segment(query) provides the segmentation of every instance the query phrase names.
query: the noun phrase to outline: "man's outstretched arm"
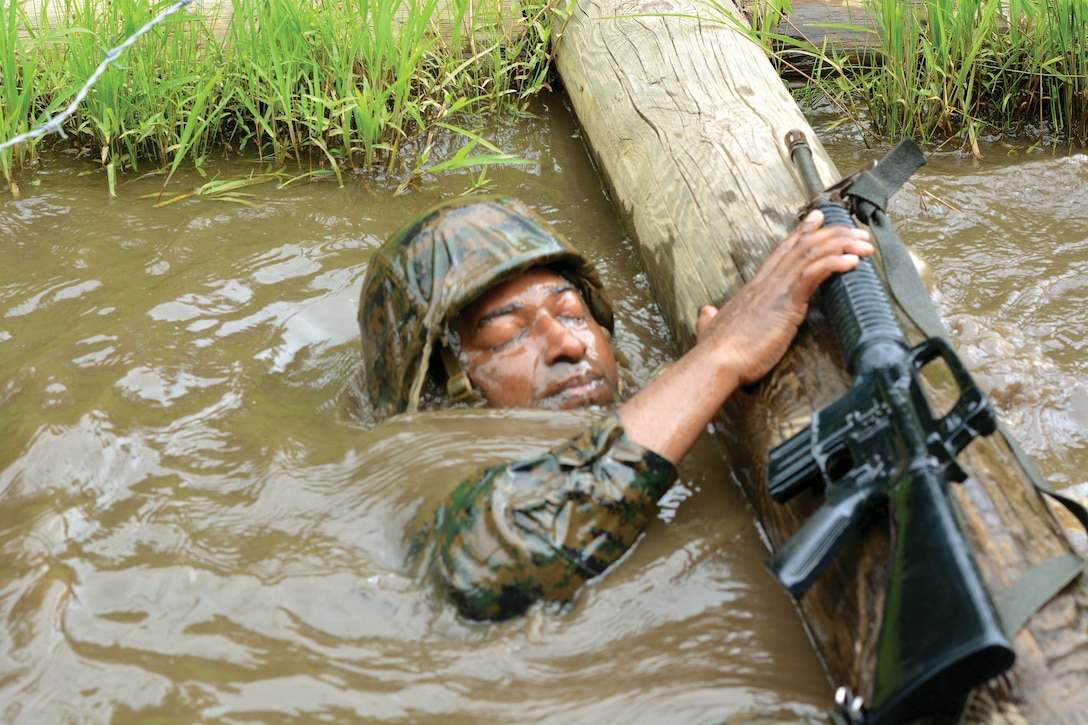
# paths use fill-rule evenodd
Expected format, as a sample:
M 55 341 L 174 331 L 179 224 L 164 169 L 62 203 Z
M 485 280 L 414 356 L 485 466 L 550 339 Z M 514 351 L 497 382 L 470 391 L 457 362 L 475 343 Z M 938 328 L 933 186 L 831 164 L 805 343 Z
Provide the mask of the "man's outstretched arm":
M 823 216 L 814 211 L 768 258 L 757 274 L 724 308 L 703 307 L 697 323 L 698 344 L 632 398 L 583 434 L 539 458 L 491 467 L 461 484 L 437 511 L 433 522 L 417 540 L 430 572 L 468 618 L 493 620 L 517 616 L 538 599 L 568 601 L 585 581 L 601 573 L 635 543 L 656 511 L 656 502 L 676 478 L 675 468 L 728 397 L 739 387 L 760 380 L 782 357 L 805 316 L 810 296 L 831 273 L 849 270 L 873 250 L 864 231 L 835 227 L 819 229 Z
M 723 404 L 738 388 L 759 381 L 781 360 L 806 315 L 810 299 L 821 283 L 833 274 L 854 269 L 861 257 L 873 253 L 867 230 L 836 226 L 822 227 L 823 213 L 813 210 L 769 256 L 755 276 L 720 310 L 709 305 L 702 308 L 697 319 L 697 344 L 618 410 L 628 437 L 678 465 Z

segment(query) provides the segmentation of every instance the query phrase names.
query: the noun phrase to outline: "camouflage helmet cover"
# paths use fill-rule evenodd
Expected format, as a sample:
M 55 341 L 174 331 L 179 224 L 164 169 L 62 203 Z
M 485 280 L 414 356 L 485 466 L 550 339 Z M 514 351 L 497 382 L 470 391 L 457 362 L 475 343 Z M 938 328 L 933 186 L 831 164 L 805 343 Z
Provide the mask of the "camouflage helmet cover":
M 605 329 L 613 330 L 613 310 L 594 266 L 554 229 L 523 203 L 513 199 L 471 197 L 437 205 L 395 233 L 371 258 L 362 287 L 358 317 L 361 334 L 368 395 L 379 418 L 417 408 L 436 342 L 445 332 L 447 323 L 469 304 L 492 287 L 537 266 L 548 266 L 577 286 L 590 313 Z

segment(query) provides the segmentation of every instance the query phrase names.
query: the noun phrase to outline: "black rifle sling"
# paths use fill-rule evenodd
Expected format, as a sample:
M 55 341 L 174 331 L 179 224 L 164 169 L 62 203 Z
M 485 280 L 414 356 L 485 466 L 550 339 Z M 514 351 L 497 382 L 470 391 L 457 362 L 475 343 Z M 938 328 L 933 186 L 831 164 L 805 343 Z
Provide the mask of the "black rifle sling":
M 873 239 L 879 250 L 889 288 L 896 302 L 924 335 L 949 340 L 948 333 L 933 307 L 909 252 L 894 229 L 885 210 L 888 199 L 916 169 L 925 163 L 925 157 L 913 142 L 903 141 L 896 146 L 871 170 L 861 172 L 845 192 L 852 200 L 854 214 L 870 228 Z M 1049 559 L 1028 570 L 996 604 L 1007 631 L 1013 635 L 1055 595 L 1085 570 L 1085 562 L 1074 553 Z M 1079 502 L 1054 490 L 999 419 L 998 429 L 1020 466 L 1036 488 L 1063 504 L 1088 531 L 1088 510 Z

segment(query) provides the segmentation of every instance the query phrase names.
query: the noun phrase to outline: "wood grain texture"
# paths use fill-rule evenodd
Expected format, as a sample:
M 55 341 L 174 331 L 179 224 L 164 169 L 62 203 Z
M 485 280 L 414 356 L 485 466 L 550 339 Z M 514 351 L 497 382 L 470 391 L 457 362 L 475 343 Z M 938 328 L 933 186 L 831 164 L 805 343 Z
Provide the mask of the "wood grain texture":
M 749 278 L 775 242 L 787 233 L 803 200 L 800 185 L 788 172 L 788 155 L 781 139 L 790 128 L 807 128 L 806 121 L 757 47 L 728 25 L 667 14 L 694 14 L 700 8 L 673 0 L 602 2 L 579 1 L 558 45 L 557 63 L 565 88 L 623 215 L 637 232 L 643 255 L 665 313 L 685 344 L 691 343 L 698 305 L 727 298 Z M 832 173 L 824 152 L 816 148 L 825 175 Z
M 701 304 L 720 303 L 735 293 L 792 225 L 804 198 L 782 140 L 788 129 L 799 128 L 807 133 L 823 180 L 840 178 L 763 52 L 721 16 L 708 19 L 709 7 L 680 0 L 580 0 L 557 45 L 556 58 L 563 85 L 619 211 L 640 248 L 655 296 L 685 350 L 693 343 L 696 313 Z M 755 391 L 737 394 L 725 408 L 719 430 L 734 469 L 774 550 L 778 550 L 822 500 L 818 493 L 804 495 L 782 507 L 766 495 L 766 461 L 769 450 L 809 421 L 811 413 L 838 398 L 849 384 L 825 320 L 814 311 L 785 360 Z M 996 600 L 1033 565 L 1072 550 L 1058 521 L 998 437 L 974 442 L 960 458 L 972 475 L 965 484 L 953 486 L 953 497 L 982 572 Z M 1088 709 L 1084 686 L 1088 672 L 1088 591 L 1078 582 L 1053 599 L 1014 637 L 1019 661 L 1010 674 L 980 689 L 972 706 L 970 722 L 1079 722 Z M 832 680 L 868 697 L 883 603 L 889 540 L 884 528 L 878 527 L 861 545 L 848 548 L 800 602 L 800 609 Z M 935 375 L 933 395 L 941 397 L 942 381 Z M 727 0 L 719 6 L 741 18 Z

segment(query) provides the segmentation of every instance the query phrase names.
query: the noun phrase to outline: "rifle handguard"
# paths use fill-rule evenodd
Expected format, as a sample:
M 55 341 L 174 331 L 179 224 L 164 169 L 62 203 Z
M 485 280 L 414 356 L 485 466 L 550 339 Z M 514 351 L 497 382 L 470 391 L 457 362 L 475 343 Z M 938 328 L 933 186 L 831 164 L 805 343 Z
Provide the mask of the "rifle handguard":
M 883 284 L 871 259 L 861 258 L 856 268 L 847 272 L 834 275 L 821 286 L 827 311 L 839 345 L 845 356 L 847 371 L 854 374 L 857 354 L 863 346 L 882 339 L 907 349 L 907 342 L 889 303 Z M 826 201 L 813 205 L 824 213 L 824 226 L 840 225 L 853 228 L 857 226 L 848 210 L 840 203 Z

